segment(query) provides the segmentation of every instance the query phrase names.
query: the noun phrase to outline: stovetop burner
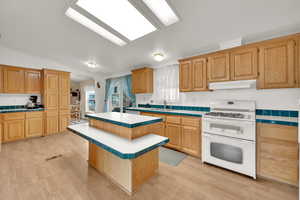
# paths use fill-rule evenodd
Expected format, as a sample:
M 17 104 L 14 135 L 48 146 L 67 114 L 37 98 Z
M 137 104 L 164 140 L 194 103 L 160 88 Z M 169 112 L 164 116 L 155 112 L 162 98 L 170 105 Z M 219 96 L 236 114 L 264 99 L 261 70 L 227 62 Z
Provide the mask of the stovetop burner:
M 209 116 L 222 117 L 237 118 L 243 119 L 244 117 L 245 119 L 245 115 L 240 113 L 233 113 L 217 112 L 210 112 L 205 114 Z

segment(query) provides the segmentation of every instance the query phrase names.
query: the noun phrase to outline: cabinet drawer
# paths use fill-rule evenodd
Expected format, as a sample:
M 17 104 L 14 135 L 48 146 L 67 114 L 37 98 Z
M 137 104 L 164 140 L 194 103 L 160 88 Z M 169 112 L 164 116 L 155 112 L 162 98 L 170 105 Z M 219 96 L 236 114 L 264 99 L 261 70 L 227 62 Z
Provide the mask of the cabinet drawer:
M 265 138 L 278 140 L 297 143 L 298 135 L 297 127 L 292 126 L 288 126 L 272 124 L 267 124 L 257 123 L 257 131 L 259 134 L 258 136 L 262 138 Z
M 187 126 L 201 127 L 200 126 L 201 122 L 201 118 L 191 117 L 182 117 L 181 119 L 182 125 Z
M 166 121 L 167 123 L 180 124 L 181 122 L 181 118 L 177 116 L 166 116 Z
M 27 119 L 32 118 L 43 118 L 43 113 L 45 112 L 41 111 L 35 111 L 31 112 L 27 112 L 26 114 L 26 117 Z
M 20 120 L 25 119 L 25 114 L 24 112 L 21 112 L 17 113 L 7 113 L 3 115 L 3 119 L 4 121 L 15 120 Z

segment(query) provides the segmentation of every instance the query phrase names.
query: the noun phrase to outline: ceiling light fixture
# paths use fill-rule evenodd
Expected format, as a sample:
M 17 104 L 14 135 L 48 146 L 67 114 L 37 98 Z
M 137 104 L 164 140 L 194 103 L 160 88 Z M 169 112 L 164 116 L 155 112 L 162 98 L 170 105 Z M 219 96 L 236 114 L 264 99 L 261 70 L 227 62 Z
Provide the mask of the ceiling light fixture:
M 125 42 L 116 36 L 100 26 L 86 17 L 81 14 L 75 10 L 69 7 L 65 14 L 72 19 L 77 22 L 88 28 L 93 31 L 105 38 L 116 44 L 120 46 L 122 46 L 126 45 L 126 42 Z
M 178 17 L 169 5 L 166 0 L 142 0 L 159 19 L 165 26 L 168 26 L 175 23 L 179 21 L 179 19 Z
M 154 60 L 155 60 L 159 62 L 163 61 L 165 58 L 165 56 L 161 53 L 155 53 L 153 54 Z
M 137 9 L 127 0 L 79 0 L 76 4 L 112 28 L 132 41 L 156 30 L 156 29 Z
M 91 61 L 87 62 L 86 61 L 86 65 L 90 68 L 97 68 L 97 64 L 95 62 Z

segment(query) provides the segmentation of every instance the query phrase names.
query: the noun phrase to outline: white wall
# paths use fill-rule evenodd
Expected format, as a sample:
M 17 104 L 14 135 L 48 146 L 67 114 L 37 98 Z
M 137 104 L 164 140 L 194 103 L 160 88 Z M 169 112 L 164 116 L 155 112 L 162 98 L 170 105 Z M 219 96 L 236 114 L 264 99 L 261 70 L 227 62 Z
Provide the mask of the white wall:
M 0 94 L 0 106 L 4 106 L 17 105 L 27 105 L 25 104 L 29 101 L 29 97 L 32 95 L 34 95 L 38 96 L 38 103 L 40 100 L 40 95 L 32 94 Z
M 102 112 L 104 111 L 103 107 L 104 109 L 105 92 L 105 79 L 102 77 L 98 77 L 97 79 L 96 77 L 95 84 L 96 101 L 96 113 Z M 98 81 L 100 85 L 100 88 L 98 88 L 96 84 L 97 84 Z
M 254 89 L 232 90 L 221 91 L 203 92 L 194 92 L 180 93 L 180 97 L 178 101 L 171 104 L 174 105 L 201 106 L 208 107 L 210 102 L 217 99 L 226 99 L 249 100 L 255 100 L 258 109 L 272 109 L 295 110 L 299 110 L 300 88 L 292 88 L 290 89 L 281 89 L 259 90 Z M 154 104 L 163 104 L 162 100 L 158 100 L 151 94 L 137 94 L 137 104 L 149 103 L 152 99 Z M 156 87 L 156 83 L 154 81 L 154 87 Z

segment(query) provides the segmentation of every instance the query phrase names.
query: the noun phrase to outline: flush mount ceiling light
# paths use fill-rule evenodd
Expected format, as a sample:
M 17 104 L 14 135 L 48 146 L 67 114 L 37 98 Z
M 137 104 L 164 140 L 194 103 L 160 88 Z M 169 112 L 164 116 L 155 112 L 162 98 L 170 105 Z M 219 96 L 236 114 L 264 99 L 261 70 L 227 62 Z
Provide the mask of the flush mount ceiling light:
M 98 67 L 96 63 L 91 61 L 89 61 L 85 63 L 89 68 L 97 68 Z
M 154 60 L 158 61 L 159 62 L 160 62 L 165 59 L 165 56 L 161 53 L 154 53 L 153 56 Z
M 108 31 L 92 21 L 75 10 L 69 7 L 65 14 L 72 19 L 77 22 L 88 28 L 93 31 L 105 38 L 116 44 L 120 46 L 122 46 L 126 44 L 126 42 L 125 42 L 119 38 Z
M 179 21 L 179 19 L 178 17 L 166 1 L 167 0 L 142 0 L 159 19 L 165 26 L 168 26 L 175 23 Z
M 127 0 L 79 0 L 76 4 L 112 28 L 132 41 L 152 32 L 156 30 L 156 29 L 137 9 Z

